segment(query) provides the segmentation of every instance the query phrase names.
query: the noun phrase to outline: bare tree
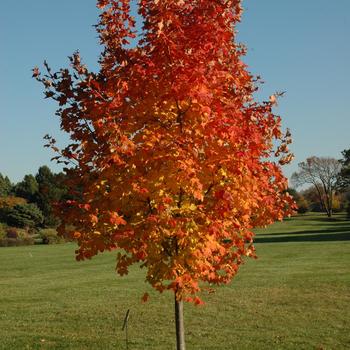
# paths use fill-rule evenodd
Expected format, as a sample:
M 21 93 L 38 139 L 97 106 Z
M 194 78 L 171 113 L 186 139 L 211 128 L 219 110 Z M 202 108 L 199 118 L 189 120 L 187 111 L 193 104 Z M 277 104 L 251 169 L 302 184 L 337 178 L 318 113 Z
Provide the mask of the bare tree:
M 320 157 L 313 156 L 298 164 L 299 168 L 298 172 L 293 173 L 292 178 L 292 183 L 297 187 L 306 184 L 312 184 L 315 188 L 318 194 L 321 206 L 326 212 L 328 217 L 332 217 L 332 207 L 334 194 L 337 188 L 338 179 L 341 168 L 341 163 L 337 160 L 333 158 Z
M 339 187 L 344 191 L 349 191 L 350 189 L 350 148 L 343 151 L 342 150 L 342 154 L 343 158 L 339 160 L 342 166 L 340 173 L 339 180 Z

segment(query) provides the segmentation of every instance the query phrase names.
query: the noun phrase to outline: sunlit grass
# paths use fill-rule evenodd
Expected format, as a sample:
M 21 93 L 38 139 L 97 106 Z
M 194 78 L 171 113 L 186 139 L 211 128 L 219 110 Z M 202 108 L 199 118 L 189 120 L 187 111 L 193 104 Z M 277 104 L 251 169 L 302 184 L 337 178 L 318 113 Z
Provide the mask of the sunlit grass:
M 203 308 L 185 304 L 185 318 L 187 349 L 231 349 L 350 349 L 350 222 L 339 214 L 333 222 L 318 214 L 309 214 L 278 223 L 265 230 L 258 230 L 256 247 L 259 259 L 249 260 L 230 285 L 218 288 L 216 293 L 203 296 L 206 304 Z M 90 261 L 77 263 L 74 259 L 74 244 L 0 248 L 0 349 L 125 349 L 124 334 L 121 329 L 126 311 L 130 308 L 129 335 L 129 350 L 158 349 L 175 349 L 173 306 L 173 296 L 167 293 L 160 295 L 143 282 L 145 273 L 135 266 L 127 277 L 117 278 L 114 271 L 115 259 L 113 253 L 102 254 Z M 151 293 L 151 300 L 145 304 L 140 303 L 144 291 Z

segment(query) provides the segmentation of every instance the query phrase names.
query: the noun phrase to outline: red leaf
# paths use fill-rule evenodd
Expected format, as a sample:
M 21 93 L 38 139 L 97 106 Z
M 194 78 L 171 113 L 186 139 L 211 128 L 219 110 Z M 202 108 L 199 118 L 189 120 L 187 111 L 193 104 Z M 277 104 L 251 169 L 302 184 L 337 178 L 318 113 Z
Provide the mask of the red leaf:
M 141 300 L 142 300 L 143 303 L 146 303 L 149 299 L 149 294 L 148 293 L 144 293 L 144 294 Z

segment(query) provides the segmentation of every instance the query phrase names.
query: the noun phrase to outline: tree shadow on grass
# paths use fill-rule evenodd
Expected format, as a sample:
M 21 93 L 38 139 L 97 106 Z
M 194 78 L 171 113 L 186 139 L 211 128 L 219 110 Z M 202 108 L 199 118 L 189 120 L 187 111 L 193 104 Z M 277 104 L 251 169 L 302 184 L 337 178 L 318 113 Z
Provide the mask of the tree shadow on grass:
M 350 240 L 350 227 L 348 226 L 335 227 L 337 228 L 309 231 L 311 230 L 283 233 L 259 234 L 254 239 L 255 243 L 267 243 L 300 242 L 309 241 L 307 242 L 320 241 L 346 241 Z
M 257 237 L 261 236 L 265 237 L 268 236 L 277 236 L 298 235 L 318 234 L 337 233 L 344 233 L 349 232 L 350 234 L 350 225 L 348 226 L 340 226 L 327 229 L 328 228 L 318 230 L 318 229 L 294 231 L 290 232 L 270 233 L 261 233 L 257 235 Z
M 336 218 L 330 217 L 332 218 L 327 217 L 323 217 L 323 218 L 320 217 L 318 218 L 311 219 L 312 221 L 317 222 L 321 222 L 326 224 L 327 223 L 334 225 L 335 224 L 342 224 L 346 223 L 346 220 L 342 218 Z

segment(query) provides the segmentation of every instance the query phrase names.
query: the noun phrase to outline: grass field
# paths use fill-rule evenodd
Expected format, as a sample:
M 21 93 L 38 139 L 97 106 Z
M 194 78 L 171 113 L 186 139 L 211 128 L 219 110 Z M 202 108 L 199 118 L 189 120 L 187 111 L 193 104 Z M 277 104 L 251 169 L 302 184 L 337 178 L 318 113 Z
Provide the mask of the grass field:
M 247 261 L 231 284 L 217 289 L 216 293 L 204 296 L 207 305 L 200 307 L 185 304 L 185 321 L 187 350 L 246 349 L 350 349 L 350 223 L 339 213 L 332 222 L 318 214 L 309 214 L 278 223 L 265 230 L 258 230 L 256 247 L 259 259 Z M 121 329 L 125 312 L 130 308 L 129 333 L 129 350 L 155 349 L 160 350 L 175 349 L 173 299 L 171 294 L 155 294 L 144 282 L 144 272 L 135 266 L 127 277 L 117 278 L 114 272 L 114 255 L 110 253 L 98 256 L 91 261 L 77 263 L 74 259 L 74 244 L 0 248 L 0 349 L 8 350 L 17 349 L 125 349 L 124 333 Z M 150 292 L 151 298 L 147 304 L 141 304 L 140 299 L 144 291 Z

